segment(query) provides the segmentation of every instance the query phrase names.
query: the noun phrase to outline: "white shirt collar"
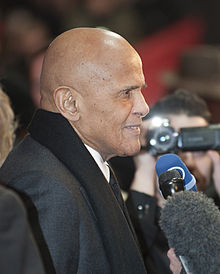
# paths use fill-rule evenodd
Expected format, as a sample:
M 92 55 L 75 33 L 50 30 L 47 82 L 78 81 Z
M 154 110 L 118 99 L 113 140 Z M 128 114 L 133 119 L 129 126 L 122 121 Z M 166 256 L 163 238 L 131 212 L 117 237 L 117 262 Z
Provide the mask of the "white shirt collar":
M 104 161 L 103 160 L 100 154 L 95 150 L 89 146 L 85 144 L 86 147 L 94 159 L 101 170 L 107 181 L 109 182 L 110 178 L 110 171 L 108 165 L 108 163 Z

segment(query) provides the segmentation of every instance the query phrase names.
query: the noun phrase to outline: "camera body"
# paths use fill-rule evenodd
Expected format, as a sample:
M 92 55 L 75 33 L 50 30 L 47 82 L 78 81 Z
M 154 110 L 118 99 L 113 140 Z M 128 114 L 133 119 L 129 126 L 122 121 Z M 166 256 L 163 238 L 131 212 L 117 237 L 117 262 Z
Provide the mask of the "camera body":
M 149 151 L 154 156 L 163 154 L 168 153 L 177 153 L 178 150 L 185 151 L 203 151 L 211 149 L 212 150 L 220 150 L 220 124 L 213 124 L 208 126 L 202 127 L 193 127 L 181 128 L 179 132 L 176 132 L 173 127 L 170 126 L 169 119 L 156 117 L 152 119 L 158 119 L 158 122 L 152 122 L 152 125 L 149 129 L 146 136 L 146 145 L 145 149 Z

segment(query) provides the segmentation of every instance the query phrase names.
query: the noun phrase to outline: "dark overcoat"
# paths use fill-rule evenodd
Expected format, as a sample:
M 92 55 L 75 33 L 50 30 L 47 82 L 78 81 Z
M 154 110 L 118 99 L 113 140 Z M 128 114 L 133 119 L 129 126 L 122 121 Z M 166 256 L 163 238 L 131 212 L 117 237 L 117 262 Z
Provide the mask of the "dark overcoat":
M 38 109 L 31 123 L 29 129 L 30 134 L 11 152 L 0 171 L 0 179 L 19 193 L 26 206 L 31 226 L 45 264 L 47 273 L 68 274 L 80 273 L 87 274 L 92 273 L 141 274 L 146 272 L 133 229 L 126 211 L 121 209 L 109 185 L 95 161 L 69 123 L 62 115 Z

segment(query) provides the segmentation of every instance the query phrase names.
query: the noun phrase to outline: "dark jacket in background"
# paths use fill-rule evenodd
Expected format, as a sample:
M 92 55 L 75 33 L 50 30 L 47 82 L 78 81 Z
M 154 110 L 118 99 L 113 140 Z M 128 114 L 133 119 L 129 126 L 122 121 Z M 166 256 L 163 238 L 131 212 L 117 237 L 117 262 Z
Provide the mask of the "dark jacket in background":
M 142 252 L 147 270 L 149 274 L 170 274 L 172 273 L 169 267 L 170 262 L 167 256 L 167 252 L 169 248 L 167 240 L 163 232 L 160 228 L 159 223 L 160 213 L 161 209 L 157 206 L 157 202 L 156 198 L 149 195 L 132 190 L 128 191 L 128 197 L 126 203 L 129 213 L 137 234 L 141 247 Z
M 2 185 L 0 185 L 0 273 L 5 274 L 44 274 L 43 265 L 36 245 L 28 223 L 26 211 L 21 200 L 19 198 L 12 190 L 8 189 Z

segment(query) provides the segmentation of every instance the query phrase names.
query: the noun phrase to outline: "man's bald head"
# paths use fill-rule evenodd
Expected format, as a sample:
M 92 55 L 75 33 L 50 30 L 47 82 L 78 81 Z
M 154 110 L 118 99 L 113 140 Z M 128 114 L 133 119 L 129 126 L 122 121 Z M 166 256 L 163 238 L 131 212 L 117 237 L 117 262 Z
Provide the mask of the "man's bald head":
M 117 34 L 107 30 L 95 28 L 76 28 L 65 32 L 59 36 L 52 42 L 47 51 L 44 62 L 41 77 L 41 94 L 42 98 L 41 103 L 42 108 L 57 112 L 53 97 L 55 89 L 64 86 L 73 88 L 77 91 L 82 92 L 86 92 L 97 85 L 97 80 L 103 81 L 108 80 L 112 77 L 112 70 L 119 66 L 134 54 L 135 51 L 126 40 Z
M 145 85 L 141 59 L 133 47 L 123 38 L 119 35 L 108 30 L 93 28 L 76 28 L 63 33 L 52 42 L 46 54 L 43 66 L 41 78 L 41 107 L 49 111 L 58 112 L 69 121 L 70 124 L 84 143 L 98 151 L 104 160 L 117 155 L 131 155 L 138 152 L 140 148 L 139 136 L 140 132 L 141 119 L 148 111 L 148 107 L 142 95 L 141 90 Z

